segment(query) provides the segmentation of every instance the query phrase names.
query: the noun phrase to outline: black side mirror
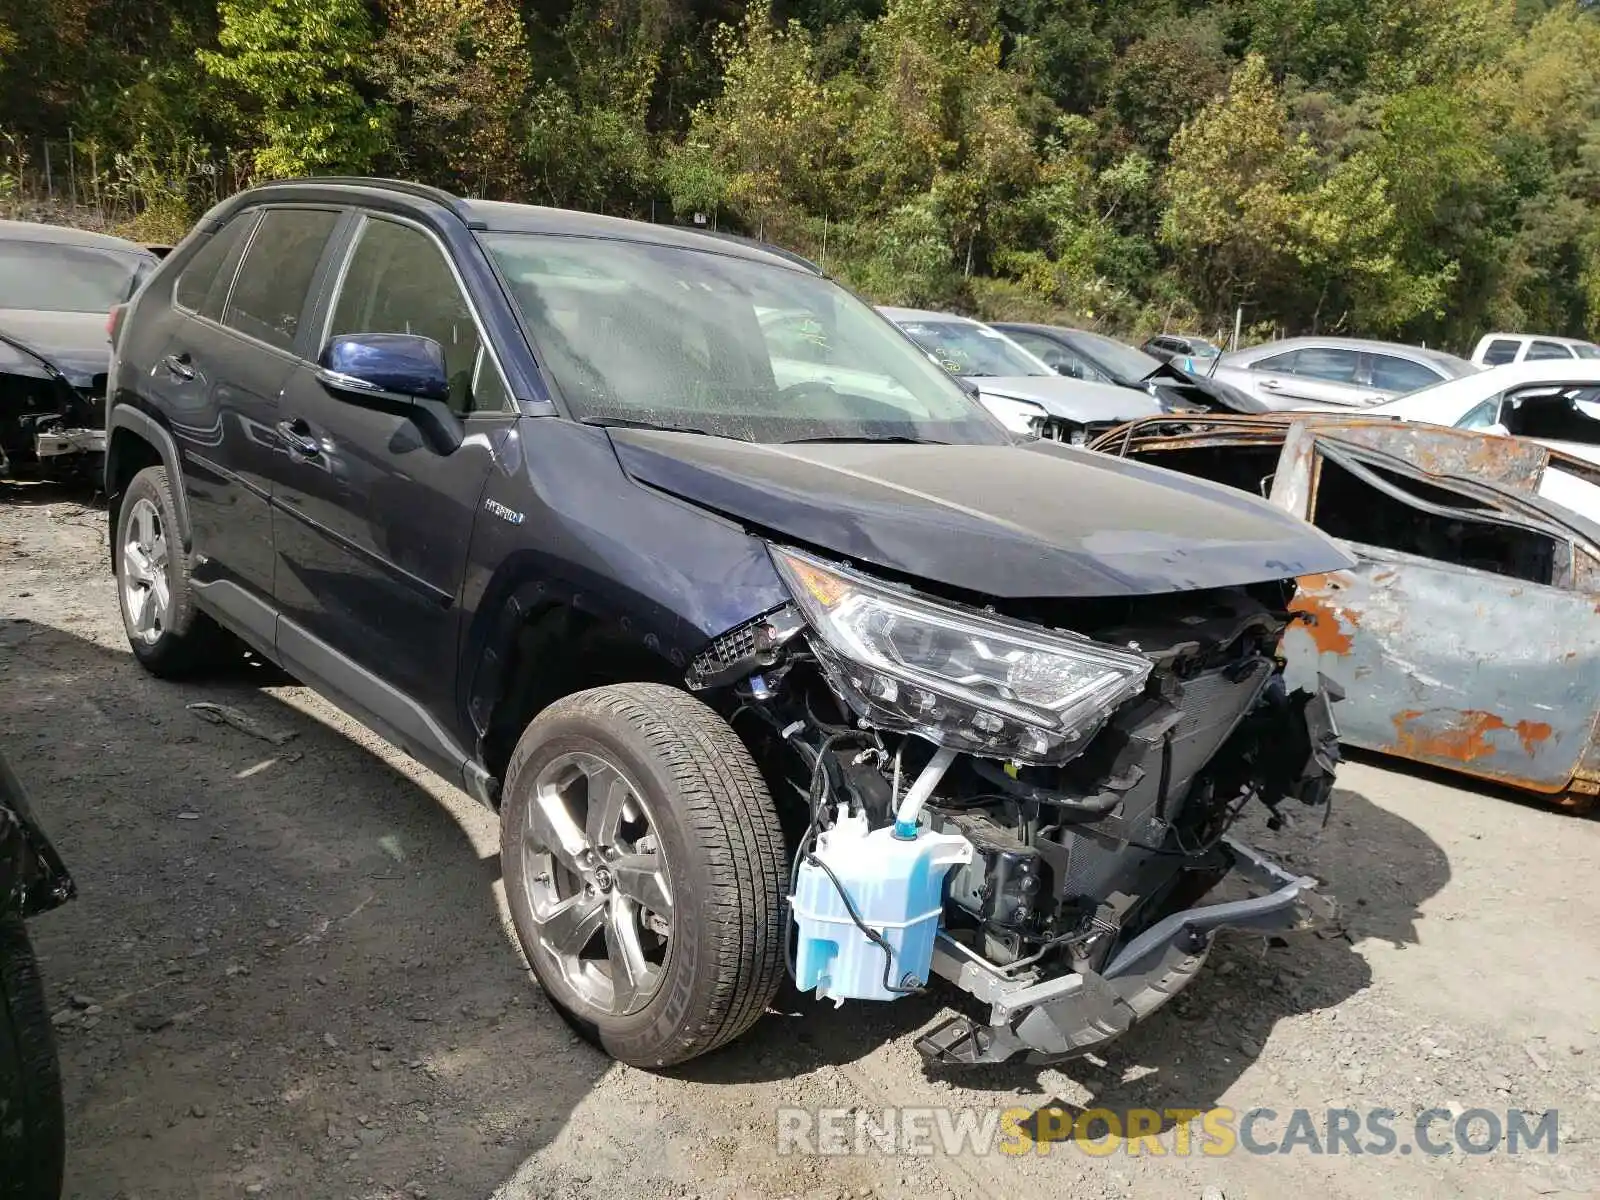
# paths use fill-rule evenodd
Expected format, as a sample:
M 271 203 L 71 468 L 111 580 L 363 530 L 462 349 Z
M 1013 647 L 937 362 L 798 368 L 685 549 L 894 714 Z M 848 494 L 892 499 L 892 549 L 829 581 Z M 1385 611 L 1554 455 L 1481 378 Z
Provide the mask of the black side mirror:
M 461 445 L 465 432 L 459 417 L 449 408 L 450 386 L 442 347 L 433 339 L 414 334 L 368 333 L 331 337 L 319 357 L 317 377 L 323 387 L 338 398 L 366 407 L 411 416 L 440 453 L 451 453 Z

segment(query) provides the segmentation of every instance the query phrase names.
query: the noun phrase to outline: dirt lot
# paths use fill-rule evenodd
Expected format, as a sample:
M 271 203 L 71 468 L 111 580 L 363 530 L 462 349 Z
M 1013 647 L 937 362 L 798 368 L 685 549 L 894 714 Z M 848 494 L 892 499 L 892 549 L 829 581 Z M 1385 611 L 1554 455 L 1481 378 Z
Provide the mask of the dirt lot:
M 498 876 L 495 821 L 486 811 L 293 683 L 251 666 L 209 685 L 175 686 L 146 677 L 127 653 L 105 560 L 103 512 L 58 491 L 0 485 L 0 737 L 80 885 L 81 898 L 33 926 L 57 1015 L 69 1109 L 69 1194 L 74 1197 L 496 1197 L 961 1196 L 1320 1197 L 1571 1196 L 1600 1194 L 1600 824 L 1363 762 L 1347 766 L 1329 825 L 1248 831 L 1265 849 L 1324 879 L 1349 908 L 1349 937 L 1227 941 L 1191 992 L 1101 1058 L 1055 1067 L 931 1073 L 910 1046 L 916 1031 L 940 1019 L 948 994 L 837 1011 L 789 995 L 738 1045 L 665 1077 L 616 1066 L 574 1038 L 531 984 L 509 934 Z M 1283 1139 L 1293 1110 L 1394 1108 L 1401 1147 L 1391 1154 L 1179 1154 L 1180 1127 L 1161 1135 L 1162 1153 L 1094 1155 L 1058 1143 L 1046 1153 L 823 1156 L 778 1153 L 777 1109 L 935 1107 L 986 1112 L 1046 1106 L 1275 1109 L 1257 1128 L 1257 1143 Z M 1414 1114 L 1431 1108 L 1560 1110 L 1560 1153 L 1409 1155 Z M 198 718 L 184 706 L 197 698 L 234 705 L 289 740 L 281 746 Z

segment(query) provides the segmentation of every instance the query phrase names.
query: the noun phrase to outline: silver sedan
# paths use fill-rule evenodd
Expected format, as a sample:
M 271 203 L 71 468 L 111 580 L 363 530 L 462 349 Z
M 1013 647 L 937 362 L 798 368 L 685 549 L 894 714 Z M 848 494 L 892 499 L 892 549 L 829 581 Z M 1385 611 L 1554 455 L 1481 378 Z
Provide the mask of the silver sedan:
M 1442 381 L 1471 376 L 1480 369 L 1462 358 L 1440 351 L 1382 341 L 1325 337 L 1298 337 L 1267 343 L 1222 355 L 1212 377 L 1245 391 L 1275 410 L 1364 408 Z

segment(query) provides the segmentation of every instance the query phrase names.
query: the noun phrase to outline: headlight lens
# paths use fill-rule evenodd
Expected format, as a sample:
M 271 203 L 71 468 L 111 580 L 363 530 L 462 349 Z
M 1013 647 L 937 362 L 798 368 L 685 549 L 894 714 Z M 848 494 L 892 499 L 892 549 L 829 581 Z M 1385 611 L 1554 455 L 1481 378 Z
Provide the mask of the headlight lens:
M 1140 654 L 929 599 L 885 585 L 853 571 L 793 550 L 772 548 L 773 560 L 814 632 L 811 644 L 833 684 L 858 713 L 882 727 L 917 733 L 935 743 L 986 756 L 1035 763 L 1062 762 L 1079 752 L 1121 703 L 1142 691 L 1152 663 Z
M 980 392 L 979 398 L 984 407 L 1011 432 L 1038 434 L 1048 415 L 1044 408 L 1036 403 L 988 395 Z

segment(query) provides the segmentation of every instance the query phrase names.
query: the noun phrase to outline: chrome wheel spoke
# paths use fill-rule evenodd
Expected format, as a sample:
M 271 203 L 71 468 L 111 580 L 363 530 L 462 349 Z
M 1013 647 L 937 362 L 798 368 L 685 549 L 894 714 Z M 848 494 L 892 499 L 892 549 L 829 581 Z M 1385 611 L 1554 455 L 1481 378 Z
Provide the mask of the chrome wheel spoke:
M 595 847 L 613 845 L 633 794 L 627 782 L 618 771 L 597 759 L 584 764 L 584 772 L 587 778 L 588 804 L 586 819 L 586 833 L 588 841 Z
M 590 842 L 577 824 L 561 790 L 553 783 L 537 787 L 527 810 L 526 838 L 539 850 L 549 853 L 562 865 L 579 874 L 586 869 Z
M 615 894 L 608 905 L 605 930 L 613 998 L 613 1011 L 624 1014 L 637 1006 L 637 1001 L 652 994 L 659 982 L 660 967 L 646 960 L 640 940 L 636 909 L 627 900 Z
M 664 917 L 670 917 L 673 907 L 661 857 L 653 854 L 629 854 L 613 860 L 610 865 L 616 891 L 622 896 L 643 908 Z
M 136 543 L 131 542 L 124 547 L 123 553 L 125 572 L 132 580 L 148 584 L 154 573 L 151 561 L 144 548 Z
M 151 591 L 147 586 L 135 586 L 129 589 L 128 598 L 129 617 L 136 632 L 143 634 L 149 632 L 153 624 L 155 607 Z
M 560 902 L 539 921 L 541 937 L 552 952 L 565 957 L 576 957 L 581 953 L 606 922 L 608 907 L 605 897 L 583 892 Z

